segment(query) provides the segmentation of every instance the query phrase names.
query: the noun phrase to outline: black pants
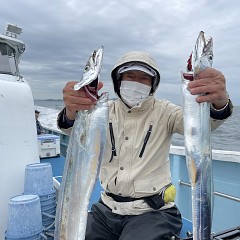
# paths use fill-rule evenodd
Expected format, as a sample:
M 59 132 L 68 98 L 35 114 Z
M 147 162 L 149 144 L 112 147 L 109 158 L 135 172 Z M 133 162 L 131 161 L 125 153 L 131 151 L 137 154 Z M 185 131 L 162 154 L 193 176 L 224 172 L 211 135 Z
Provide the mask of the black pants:
M 85 240 L 159 240 L 170 239 L 167 237 L 174 235 L 179 235 L 182 225 L 181 215 L 177 207 L 175 206 L 169 209 L 163 210 L 155 210 L 139 215 L 126 215 L 124 216 L 113 213 L 102 201 L 100 201 L 93 205 L 91 211 L 88 215 L 87 227 Z

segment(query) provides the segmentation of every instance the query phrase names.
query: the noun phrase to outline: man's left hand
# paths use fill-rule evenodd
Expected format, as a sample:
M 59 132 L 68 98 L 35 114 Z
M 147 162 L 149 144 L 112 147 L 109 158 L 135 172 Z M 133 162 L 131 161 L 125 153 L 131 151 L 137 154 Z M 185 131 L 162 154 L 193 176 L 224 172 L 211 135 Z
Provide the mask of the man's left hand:
M 191 94 L 196 95 L 200 95 L 196 97 L 196 101 L 200 103 L 203 102 L 207 102 L 212 103 L 212 104 L 215 109 L 220 109 L 224 107 L 227 103 L 229 98 L 226 89 L 226 81 L 224 75 L 219 71 L 213 68 L 207 68 L 207 69 L 203 71 L 195 77 L 195 79 L 188 84 L 188 87 Z

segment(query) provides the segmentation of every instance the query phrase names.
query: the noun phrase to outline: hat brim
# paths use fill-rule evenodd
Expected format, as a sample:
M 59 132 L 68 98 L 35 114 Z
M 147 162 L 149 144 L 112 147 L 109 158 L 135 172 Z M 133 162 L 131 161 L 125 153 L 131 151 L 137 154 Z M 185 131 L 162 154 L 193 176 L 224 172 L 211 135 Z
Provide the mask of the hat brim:
M 144 66 L 136 64 L 133 64 L 129 66 L 124 66 L 119 69 L 118 72 L 120 74 L 124 73 L 124 72 L 136 70 L 141 71 L 151 76 L 155 76 L 154 72 L 152 72 L 154 71 Z

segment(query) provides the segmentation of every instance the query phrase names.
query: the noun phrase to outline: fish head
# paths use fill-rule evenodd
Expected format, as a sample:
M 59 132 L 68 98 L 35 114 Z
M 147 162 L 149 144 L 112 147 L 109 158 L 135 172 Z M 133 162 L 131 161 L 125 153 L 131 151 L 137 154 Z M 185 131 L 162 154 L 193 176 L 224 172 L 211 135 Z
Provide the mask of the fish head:
M 213 59 L 213 42 L 212 37 L 206 37 L 204 32 L 202 31 L 201 31 L 198 36 L 194 49 L 188 61 L 188 71 L 190 67 L 191 68 L 190 71 L 192 71 L 194 76 L 195 76 L 201 72 L 202 71 L 209 67 L 212 67 Z
M 200 30 L 194 49 L 190 55 L 187 62 L 187 69 L 186 67 L 187 72 L 182 72 L 182 77 L 183 81 L 187 80 L 188 81 L 193 81 L 195 76 L 199 74 L 202 71 L 209 67 L 212 67 L 213 59 L 213 41 L 211 37 L 206 37 L 204 32 Z
M 95 100 L 99 99 L 98 98 L 98 85 L 99 77 L 101 69 L 103 56 L 103 46 L 101 46 L 98 50 L 94 50 L 87 62 L 84 69 L 83 75 L 80 81 L 74 85 L 74 90 L 76 91 L 82 88 L 83 88 L 87 95 Z

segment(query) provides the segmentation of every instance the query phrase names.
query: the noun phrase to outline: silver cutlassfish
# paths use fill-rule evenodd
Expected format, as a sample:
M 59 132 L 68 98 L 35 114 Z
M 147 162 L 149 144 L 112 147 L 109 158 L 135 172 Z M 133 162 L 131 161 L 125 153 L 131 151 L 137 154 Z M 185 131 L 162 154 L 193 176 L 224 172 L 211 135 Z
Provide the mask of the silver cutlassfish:
M 211 141 L 210 104 L 208 103 L 196 103 L 196 96 L 192 95 L 191 94 L 188 89 L 188 85 L 189 81 L 194 81 L 194 77 L 207 68 L 212 66 L 213 56 L 213 45 L 212 38 L 205 38 L 205 34 L 201 31 L 198 37 L 193 51 L 188 61 L 187 72 L 182 74 L 183 111 L 184 121 L 184 130 L 185 144 L 187 167 L 191 183 L 192 195 L 192 209 L 193 231 L 193 240 L 211 240 L 212 209 L 213 193 L 212 167 L 211 152 Z
M 88 210 L 89 200 L 97 178 L 106 142 L 106 134 L 108 122 L 108 93 L 104 93 L 99 97 L 97 96 L 98 92 L 97 90 L 98 80 L 101 68 L 103 55 L 103 47 L 101 47 L 91 55 L 85 67 L 82 79 L 74 86 L 74 91 L 83 88 L 87 95 L 97 100 L 96 106 L 89 110 L 85 111 L 78 111 L 73 128 L 72 129 L 69 142 L 64 170 L 63 177 L 58 198 L 54 238 L 56 240 L 84 240 L 85 236 Z

